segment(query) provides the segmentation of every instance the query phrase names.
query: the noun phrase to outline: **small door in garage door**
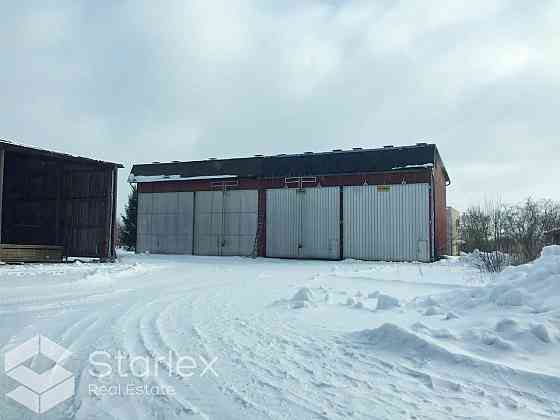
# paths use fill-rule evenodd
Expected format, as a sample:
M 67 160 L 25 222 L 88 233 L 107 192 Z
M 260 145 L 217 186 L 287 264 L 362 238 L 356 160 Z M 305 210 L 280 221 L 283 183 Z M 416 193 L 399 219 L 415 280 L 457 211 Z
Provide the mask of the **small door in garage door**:
M 267 190 L 267 256 L 289 258 L 306 258 L 339 259 L 340 252 L 340 187 L 319 187 L 317 188 L 291 189 L 275 189 Z
M 256 235 L 258 207 L 258 192 L 254 189 L 253 190 L 207 191 L 196 192 L 195 205 L 195 255 L 250 255 Z

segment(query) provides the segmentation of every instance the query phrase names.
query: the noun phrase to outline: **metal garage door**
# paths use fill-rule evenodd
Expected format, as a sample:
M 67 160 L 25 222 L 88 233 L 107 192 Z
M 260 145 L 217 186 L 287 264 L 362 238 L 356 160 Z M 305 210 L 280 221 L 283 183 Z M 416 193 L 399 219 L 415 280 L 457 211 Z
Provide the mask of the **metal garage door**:
M 339 247 L 340 235 L 340 187 L 325 187 L 323 188 L 286 189 L 275 189 L 267 190 L 267 256 L 271 257 L 292 258 L 311 258 L 338 259 L 340 255 Z
M 429 261 L 429 184 L 407 184 L 405 185 L 377 186 L 360 186 L 344 187 L 344 257 L 371 260 L 402 261 Z
M 139 252 L 178 254 L 192 254 L 193 234 L 193 212 L 194 192 L 172 192 L 170 193 L 140 193 L 138 199 L 138 239 L 137 248 Z
M 239 255 L 243 256 L 251 254 L 256 233 L 258 209 L 258 190 L 238 190 L 236 191 L 202 191 L 196 193 L 195 204 L 195 245 L 194 254 L 199 255 Z

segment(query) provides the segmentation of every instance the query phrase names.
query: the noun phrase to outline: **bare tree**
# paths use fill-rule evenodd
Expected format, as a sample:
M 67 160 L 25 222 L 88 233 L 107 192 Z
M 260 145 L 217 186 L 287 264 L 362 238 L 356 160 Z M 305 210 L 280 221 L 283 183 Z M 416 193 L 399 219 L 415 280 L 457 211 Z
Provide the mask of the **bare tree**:
M 521 264 L 534 260 L 539 256 L 544 243 L 544 232 L 560 226 L 560 204 L 549 200 L 534 201 L 531 197 L 518 205 L 505 205 L 498 201 L 492 202 L 486 202 L 484 207 L 474 206 L 468 209 L 461 218 L 461 237 L 463 245 L 463 251 L 469 252 L 480 250 L 478 264 L 482 270 L 492 272 L 500 271 L 509 264 Z

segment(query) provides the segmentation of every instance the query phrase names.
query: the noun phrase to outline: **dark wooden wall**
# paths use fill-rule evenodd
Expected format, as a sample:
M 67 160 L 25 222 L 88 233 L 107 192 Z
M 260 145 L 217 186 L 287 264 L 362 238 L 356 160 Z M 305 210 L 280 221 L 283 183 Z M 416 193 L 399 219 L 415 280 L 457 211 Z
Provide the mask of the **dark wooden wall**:
M 38 245 L 56 245 L 64 247 L 66 256 L 100 257 L 105 258 L 114 256 L 113 242 L 115 190 L 114 175 L 116 171 L 114 166 L 94 162 L 70 160 L 16 152 L 6 152 L 5 159 L 2 218 L 2 243 Z

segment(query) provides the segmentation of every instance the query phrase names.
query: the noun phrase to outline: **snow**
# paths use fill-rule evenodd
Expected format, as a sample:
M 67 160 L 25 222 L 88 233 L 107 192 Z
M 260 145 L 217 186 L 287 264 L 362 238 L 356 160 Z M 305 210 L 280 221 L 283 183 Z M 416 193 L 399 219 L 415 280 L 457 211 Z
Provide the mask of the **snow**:
M 432 316 L 441 314 L 441 310 L 436 306 L 431 306 L 425 311 L 424 315 L 427 316 Z
M 145 183 L 152 182 L 171 181 L 175 181 L 179 180 L 183 181 L 194 180 L 202 180 L 223 179 L 227 179 L 238 178 L 238 175 L 221 175 L 199 176 L 185 177 L 181 175 L 160 175 L 146 176 L 130 174 L 128 181 L 130 183 Z
M 377 298 L 377 309 L 380 310 L 384 310 L 394 308 L 400 306 L 399 300 L 396 298 L 392 296 L 383 294 L 379 294 Z
M 292 297 L 292 301 L 313 301 L 313 292 L 307 287 L 303 287 Z
M 340 262 L 121 254 L 117 264 L 94 263 L 6 265 L 0 266 L 0 355 L 40 333 L 68 349 L 73 354 L 64 364 L 76 377 L 76 396 L 41 416 L 46 419 L 348 419 L 490 419 L 498 417 L 511 419 L 560 418 L 560 247 L 547 247 L 537 262 L 509 269 L 497 276 L 484 276 L 468 263 L 469 256 L 444 260 L 434 264 L 365 262 L 349 260 Z M 142 357 L 154 370 L 141 377 L 133 375 L 129 365 L 122 376 L 114 368 L 108 377 L 97 377 L 104 367 L 92 367 L 89 356 L 99 350 L 129 361 Z M 0 419 L 32 418 L 29 410 L 4 397 L 0 401 Z M 142 389 L 175 391 L 140 395 L 114 395 L 103 391 L 102 386 L 127 386 L 131 384 Z M 17 384 L 5 375 L 0 375 L 0 394 L 16 389 Z M 177 360 L 189 356 L 192 370 L 176 369 Z M 213 359 L 215 372 L 201 373 Z M 29 366 L 39 369 L 41 361 L 33 360 Z M 111 359 L 111 368 L 119 364 Z
M 424 168 L 430 168 L 434 166 L 433 163 L 427 163 L 423 164 L 418 164 L 412 165 L 398 166 L 391 168 L 395 170 L 400 169 L 405 169 Z

